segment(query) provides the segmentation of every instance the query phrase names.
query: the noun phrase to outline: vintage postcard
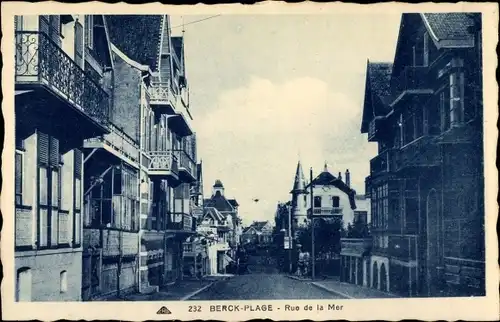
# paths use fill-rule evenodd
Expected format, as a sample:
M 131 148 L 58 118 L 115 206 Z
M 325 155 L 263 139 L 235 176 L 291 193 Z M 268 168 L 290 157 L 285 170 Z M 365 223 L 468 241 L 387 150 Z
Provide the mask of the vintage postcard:
M 1 286 L 3 320 L 109 319 L 130 321 L 211 319 L 228 321 L 267 318 L 274 320 L 403 320 L 495 320 L 499 318 L 498 271 L 498 241 L 494 226 L 498 217 L 496 156 L 498 87 L 495 78 L 499 5 L 491 3 L 427 4 L 262 3 L 255 5 L 192 6 L 107 4 L 96 2 L 78 4 L 2 2 L 3 112 L 6 132 L 2 158 L 3 182 L 1 200 L 3 220 L 1 252 L 4 276 Z

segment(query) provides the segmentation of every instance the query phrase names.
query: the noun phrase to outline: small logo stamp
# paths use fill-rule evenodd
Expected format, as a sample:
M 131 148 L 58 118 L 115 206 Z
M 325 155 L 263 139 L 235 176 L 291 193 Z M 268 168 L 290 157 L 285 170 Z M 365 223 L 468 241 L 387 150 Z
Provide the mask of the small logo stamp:
M 166 306 L 162 306 L 156 313 L 157 314 L 172 314 L 172 313 Z

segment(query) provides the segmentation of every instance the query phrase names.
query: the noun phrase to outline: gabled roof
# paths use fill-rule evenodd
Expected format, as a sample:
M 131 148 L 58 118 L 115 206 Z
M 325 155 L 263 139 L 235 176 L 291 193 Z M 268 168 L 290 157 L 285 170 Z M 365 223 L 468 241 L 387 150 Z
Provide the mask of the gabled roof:
M 269 224 L 269 222 L 267 221 L 255 221 L 248 227 L 250 228 L 254 228 L 255 230 L 260 232 L 265 226 Z
M 356 209 L 355 197 L 356 193 L 355 190 L 352 189 L 345 183 L 340 179 L 335 177 L 329 171 L 324 171 L 318 175 L 314 180 L 313 178 L 312 184 L 315 185 L 332 186 L 337 188 L 348 195 L 351 209 Z M 308 184 L 309 188 L 311 184 Z
M 232 206 L 234 208 L 238 207 L 239 205 L 237 201 L 235 200 L 237 199 L 228 199 L 228 201 Z
M 111 41 L 114 45 L 131 59 L 141 64 L 150 66 L 151 70 L 156 70 L 158 65 L 158 59 L 161 35 L 163 15 L 106 15 L 107 24 Z
M 234 211 L 234 209 L 231 203 L 218 191 L 209 199 L 205 199 L 205 205 L 209 207 L 213 207 L 217 209 L 219 211 L 223 211 L 227 212 Z
M 446 48 L 466 48 L 473 47 L 475 42 L 473 32 L 468 29 L 474 25 L 474 19 L 475 15 L 481 15 L 478 13 L 473 14 L 460 12 L 452 12 L 450 13 L 406 13 L 402 14 L 394 60 L 393 72 L 398 73 L 401 68 L 411 59 L 411 48 L 412 38 L 416 30 L 423 25 L 425 28 L 437 49 Z
M 448 45 L 459 45 L 461 41 L 465 41 L 463 44 L 474 41 L 474 37 L 468 28 L 473 25 L 473 20 L 471 14 L 459 12 L 451 13 L 423 13 L 421 15 L 428 31 L 435 41 L 440 42 L 444 40 L 453 41 L 457 42 L 453 42 Z
M 386 115 L 390 110 L 387 100 L 390 96 L 390 83 L 392 71 L 392 64 L 387 62 L 370 62 L 368 59 L 367 64 L 365 87 L 365 97 L 363 109 L 363 114 L 361 128 L 361 133 L 368 133 L 368 124 L 374 117 Z
M 205 207 L 205 209 L 203 219 L 204 219 L 208 216 L 212 217 L 215 220 L 222 222 L 225 220 L 225 217 L 216 209 L 212 207 Z

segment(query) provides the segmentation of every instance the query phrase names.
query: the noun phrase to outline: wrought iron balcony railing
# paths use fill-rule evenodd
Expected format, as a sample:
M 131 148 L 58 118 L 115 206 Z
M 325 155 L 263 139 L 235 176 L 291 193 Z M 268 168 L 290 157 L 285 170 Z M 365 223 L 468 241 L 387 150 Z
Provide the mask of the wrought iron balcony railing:
M 154 173 L 156 171 L 167 171 L 176 174 L 178 173 L 178 162 L 176 157 L 171 150 L 166 151 L 152 151 L 148 152 L 148 156 L 150 157 L 149 168 L 150 173 Z
M 102 143 L 112 148 L 126 157 L 135 162 L 138 162 L 139 158 L 139 145 L 121 129 L 112 123 L 110 122 L 108 125 L 108 129 L 110 130 L 110 134 L 104 134 L 103 136 L 86 140 L 85 145 L 92 146 L 96 143 Z
M 15 77 L 16 85 L 43 85 L 49 88 L 62 98 L 68 101 L 75 107 L 83 112 L 95 121 L 102 125 L 107 126 L 109 117 L 109 98 L 108 94 L 67 55 L 49 36 L 42 32 L 34 31 L 16 31 L 15 72 Z
M 314 207 L 313 210 L 313 215 L 318 216 L 331 216 L 340 215 L 341 217 L 342 213 L 343 207 Z M 311 208 L 309 208 L 308 211 L 308 215 L 311 215 Z

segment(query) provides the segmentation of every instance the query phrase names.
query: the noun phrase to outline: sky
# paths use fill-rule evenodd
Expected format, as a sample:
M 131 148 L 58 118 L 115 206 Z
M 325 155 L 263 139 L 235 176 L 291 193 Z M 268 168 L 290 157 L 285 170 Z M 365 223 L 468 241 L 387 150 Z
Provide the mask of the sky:
M 203 161 L 204 197 L 210 197 L 215 180 L 220 179 L 224 183 L 226 197 L 236 198 L 240 205 L 239 212 L 245 226 L 256 220 L 274 220 L 277 202 L 290 200 L 297 162 L 301 161 L 307 179 L 312 166 L 314 177 L 322 171 L 326 162 L 331 173 L 335 175 L 348 169 L 351 174 L 351 185 L 358 194 L 364 194 L 364 181 L 369 172 L 369 160 L 376 155 L 377 143 L 370 143 L 360 131 L 367 61 L 393 61 L 400 20 L 400 14 L 321 15 L 221 15 L 216 17 L 204 16 L 171 16 L 172 35 L 181 35 L 184 23 L 186 73 L 190 89 L 190 109 L 194 119 L 192 123 L 197 135 L 198 159 Z

